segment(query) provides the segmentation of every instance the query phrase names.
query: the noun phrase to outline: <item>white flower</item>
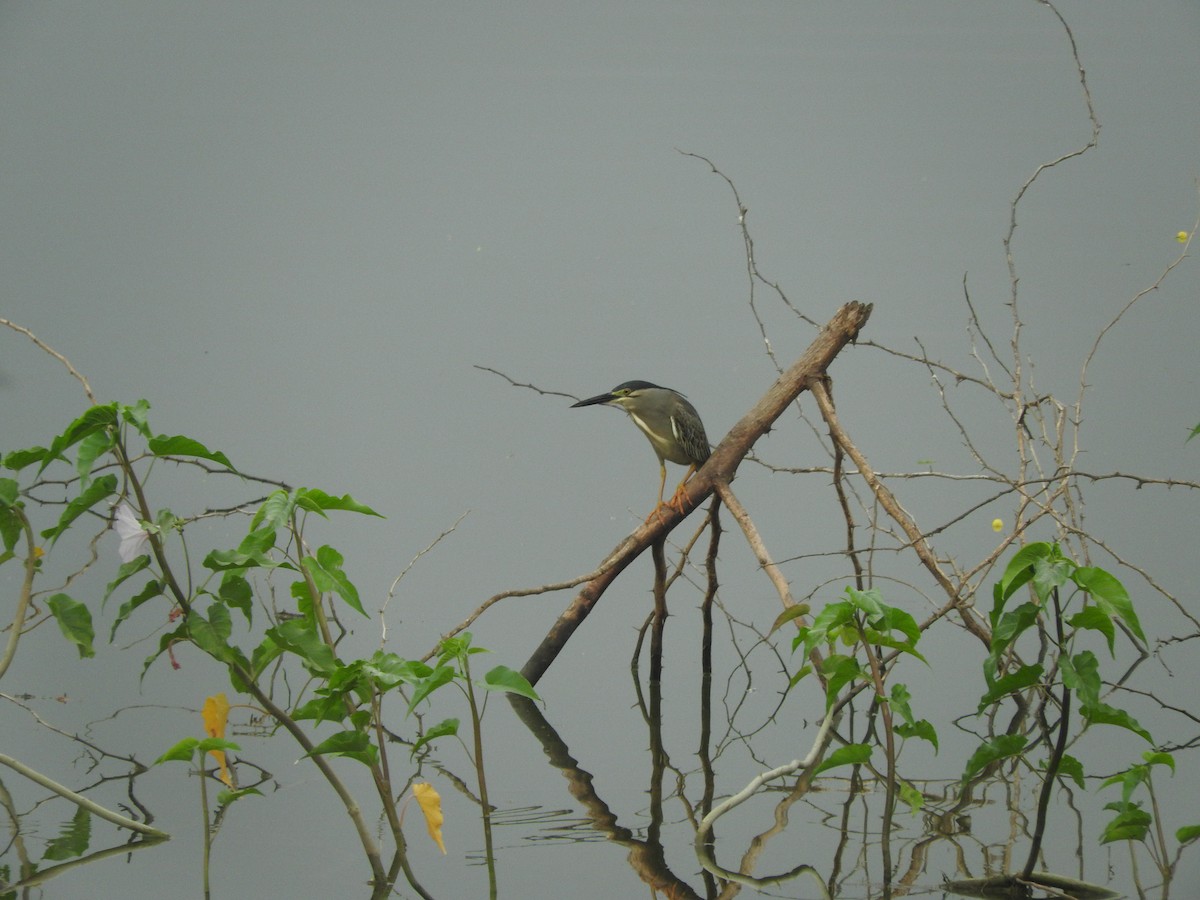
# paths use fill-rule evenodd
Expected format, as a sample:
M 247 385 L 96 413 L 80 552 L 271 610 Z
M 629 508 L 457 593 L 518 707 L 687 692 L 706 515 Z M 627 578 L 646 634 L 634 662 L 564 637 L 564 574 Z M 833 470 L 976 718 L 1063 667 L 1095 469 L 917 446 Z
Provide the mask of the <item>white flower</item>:
M 145 547 L 150 537 L 138 519 L 132 507 L 126 502 L 122 502 L 115 508 L 114 527 L 120 540 L 118 552 L 123 562 L 128 563 L 147 553 Z

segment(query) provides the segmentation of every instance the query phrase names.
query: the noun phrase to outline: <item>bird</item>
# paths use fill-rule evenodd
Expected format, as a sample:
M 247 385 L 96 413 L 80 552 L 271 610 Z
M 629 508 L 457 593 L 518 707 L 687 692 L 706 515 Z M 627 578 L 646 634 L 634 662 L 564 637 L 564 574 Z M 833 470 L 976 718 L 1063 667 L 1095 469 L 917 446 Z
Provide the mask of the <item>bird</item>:
M 650 442 L 659 460 L 661 477 L 658 504 L 652 514 L 658 513 L 665 504 L 683 514 L 683 492 L 688 481 L 695 472 L 710 457 L 710 448 L 703 424 L 695 407 L 680 392 L 645 381 L 633 380 L 618 385 L 610 391 L 575 403 L 571 408 L 600 405 L 622 408 Z M 666 475 L 665 460 L 688 467 L 671 500 L 664 503 Z

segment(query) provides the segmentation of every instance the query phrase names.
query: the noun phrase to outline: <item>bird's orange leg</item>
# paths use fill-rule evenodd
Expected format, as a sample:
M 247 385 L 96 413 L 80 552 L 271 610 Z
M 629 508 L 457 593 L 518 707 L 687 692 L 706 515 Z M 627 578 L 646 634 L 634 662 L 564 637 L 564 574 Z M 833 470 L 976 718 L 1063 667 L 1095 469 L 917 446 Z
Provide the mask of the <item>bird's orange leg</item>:
M 696 472 L 696 467 L 693 463 L 688 469 L 683 479 L 679 484 L 672 498 L 667 504 L 681 515 L 685 515 L 684 503 L 685 499 L 685 489 L 687 484 L 690 479 Z
M 658 517 L 660 524 L 666 524 L 662 514 L 663 507 L 667 505 L 664 501 L 663 496 L 665 488 L 666 471 L 665 464 L 660 461 L 660 468 L 661 472 L 660 483 L 660 490 L 657 505 L 647 517 L 645 521 L 648 523 L 650 519 L 656 516 Z

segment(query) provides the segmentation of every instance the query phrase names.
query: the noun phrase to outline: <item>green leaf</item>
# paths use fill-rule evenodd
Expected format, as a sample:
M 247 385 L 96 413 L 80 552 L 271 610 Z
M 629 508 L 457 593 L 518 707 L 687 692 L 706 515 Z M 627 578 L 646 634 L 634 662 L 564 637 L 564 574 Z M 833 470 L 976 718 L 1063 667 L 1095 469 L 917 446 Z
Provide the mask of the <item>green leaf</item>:
M 207 619 L 195 608 L 187 618 L 188 635 L 199 648 L 217 660 L 230 661 L 230 647 L 228 640 L 233 630 L 229 611 L 219 603 L 215 602 L 209 605 Z
M 19 495 L 19 486 L 17 480 L 5 478 L 0 478 L 0 507 L 7 508 L 13 507 L 17 503 Z
M 65 459 L 62 452 L 92 434 L 118 424 L 116 404 L 92 406 L 71 424 L 63 433 L 56 437 L 44 454 L 38 472 L 39 476 L 54 460 Z
M 119 407 L 121 417 L 130 424 L 145 438 L 149 441 L 151 434 L 148 423 L 148 414 L 151 407 L 148 401 L 140 398 L 134 405 L 124 405 Z
M 1200 838 L 1200 823 L 1179 828 L 1175 833 L 1176 840 L 1182 845 Z
M 896 725 L 895 732 L 905 739 L 912 738 L 924 739 L 932 744 L 936 754 L 939 749 L 938 738 L 935 728 L 925 719 L 917 720 L 912 712 L 910 704 L 911 696 L 906 686 L 902 684 L 897 684 L 892 687 L 888 701 L 893 711 L 901 716 L 904 722 Z
M 42 532 L 42 537 L 48 539 L 52 545 L 62 533 L 66 531 L 74 520 L 107 497 L 115 492 L 117 484 L 116 475 L 108 474 L 97 479 L 82 490 L 79 496 L 68 503 L 55 527 Z
M 1035 593 L 1044 606 L 1054 590 L 1065 584 L 1070 578 L 1076 566 L 1073 562 L 1063 557 L 1056 546 L 1053 553 L 1048 557 L 1035 562 L 1033 582 Z
M 283 621 L 265 633 L 281 648 L 299 655 L 311 669 L 318 674 L 329 676 L 339 667 L 333 650 L 317 635 L 315 627 L 302 617 Z
M 285 652 L 285 648 L 275 641 L 268 632 L 260 644 L 253 650 L 251 662 L 251 673 L 256 678 L 265 670 L 267 666 Z
M 93 648 L 94 631 L 90 612 L 85 605 L 74 600 L 66 594 L 60 593 L 51 597 L 48 601 L 48 605 L 64 636 L 70 641 L 76 644 L 81 658 L 89 658 L 95 656 Z
M 172 436 L 160 435 L 149 440 L 148 445 L 149 450 L 157 457 L 175 456 L 180 457 L 192 457 L 210 460 L 219 464 L 230 471 L 237 471 L 223 452 L 210 450 L 200 442 L 188 437 L 180 435 Z
M 1173 756 L 1169 753 L 1161 751 L 1145 751 L 1142 755 L 1148 766 L 1161 765 L 1170 768 L 1173 775 L 1175 771 L 1175 761 Z
M 789 689 L 793 687 L 809 674 L 813 672 L 813 667 L 809 664 L 805 664 L 789 679 Z
M 1085 780 L 1085 773 L 1082 765 L 1080 761 L 1069 754 L 1064 754 L 1060 760 L 1058 772 L 1059 776 L 1069 776 L 1081 790 L 1086 789 Z
M 148 567 L 150 563 L 148 556 L 143 555 L 127 563 L 124 563 L 119 567 L 116 578 L 108 584 L 101 603 L 101 610 L 105 608 L 107 601 L 115 589 L 135 574 Z
M 238 609 L 244 614 L 248 625 L 252 622 L 252 590 L 248 581 L 242 576 L 236 572 L 226 572 L 218 589 L 218 599 L 227 606 Z
M 312 720 L 318 723 L 325 721 L 340 722 L 345 719 L 347 710 L 344 695 L 339 693 L 335 695 L 317 696 L 308 701 L 293 711 L 292 717 L 297 720 Z
M 70 823 L 63 828 L 56 837 L 49 842 L 43 856 L 44 860 L 62 861 L 83 855 L 89 848 L 91 832 L 90 828 L 91 818 L 90 813 L 84 807 L 78 807 Z
M 295 568 L 285 563 L 278 563 L 262 553 L 247 553 L 237 550 L 214 550 L 207 555 L 201 564 L 214 571 L 239 571 L 250 568 Z
M 14 471 L 18 471 L 32 464 L 40 462 L 46 458 L 48 450 L 42 447 L 36 447 L 23 450 L 13 451 L 5 455 L 3 459 L 4 467 Z
M 990 684 L 999 670 L 999 660 L 1006 650 L 1023 632 L 1036 623 L 1041 609 L 1036 603 L 1026 602 L 1011 610 L 1001 613 L 993 624 L 990 652 L 984 667 L 985 680 Z
M 318 691 L 343 696 L 350 694 L 360 695 L 365 701 L 370 699 L 370 691 L 369 680 L 363 676 L 363 660 L 355 660 L 347 664 L 338 664 L 334 671 L 327 676 L 326 685 Z
M 339 497 L 335 497 L 315 488 L 302 488 L 296 491 L 295 503 L 305 509 L 323 515 L 326 510 L 340 510 L 356 512 L 367 515 L 383 518 L 380 514 L 368 506 L 357 501 L 348 494 Z
M 1067 623 L 1073 628 L 1097 631 L 1105 637 L 1111 656 L 1115 657 L 1114 643 L 1115 631 L 1111 617 L 1102 610 L 1098 605 L 1092 604 L 1067 619 Z
M 860 591 L 848 587 L 846 591 L 852 605 L 863 613 L 867 621 L 868 627 L 864 629 L 867 639 L 870 643 L 893 648 L 916 656 L 924 661 L 920 653 L 916 651 L 915 646 L 920 637 L 920 629 L 913 617 L 905 611 L 885 604 L 878 590 Z M 903 635 L 903 640 L 894 636 L 895 631 Z
M 221 806 L 227 806 L 239 799 L 250 795 L 263 796 L 262 792 L 255 788 L 246 788 L 233 791 L 227 790 L 222 790 L 218 793 L 217 800 Z
M 397 674 L 401 675 L 404 682 L 410 684 L 414 685 L 429 677 L 433 671 L 433 667 L 419 660 L 407 660 L 402 668 L 396 670 Z
M 466 661 L 472 638 L 472 632 L 465 631 L 456 636 L 444 639 L 439 646 L 439 662 L 444 663 L 451 660 Z
M 331 736 L 316 746 L 307 756 L 323 755 L 342 756 L 357 760 L 369 766 L 375 763 L 378 758 L 378 750 L 365 733 L 357 731 L 342 731 Z
M 500 665 L 495 667 L 485 674 L 483 687 L 488 690 L 514 693 L 535 701 L 541 701 L 539 697 L 525 677 L 518 672 L 506 666 Z
M 424 733 L 414 744 L 411 750 L 410 757 L 414 756 L 424 746 L 441 737 L 456 735 L 460 724 L 458 718 L 449 718 L 428 729 Z
M 23 528 L 22 520 L 15 506 L 0 506 L 0 536 L 3 542 L 4 551 L 0 559 L 0 563 L 4 562 L 13 557 L 15 548 L 20 538 Z
M 809 604 L 804 603 L 798 603 L 790 606 L 780 613 L 770 628 L 769 633 L 773 633 L 787 623 L 807 614 L 810 610 Z
M 1064 654 L 1060 658 L 1063 683 L 1080 698 L 1081 705 L 1085 708 L 1099 703 L 1101 684 L 1097 659 L 1091 651 L 1084 651 L 1072 657 Z
M 191 761 L 199 741 L 196 737 L 187 737 L 176 744 L 158 758 L 154 764 L 157 765 L 167 761 Z
M 261 559 L 266 554 L 276 546 L 278 531 L 275 527 L 263 527 L 248 532 L 239 544 L 237 550 L 242 553 Z
M 1132 806 L 1121 811 L 1106 825 L 1100 838 L 1100 843 L 1103 844 L 1126 840 L 1143 840 L 1147 834 L 1152 821 L 1151 816 L 1139 807 Z M 1109 804 L 1105 808 L 1111 808 L 1113 804 Z
M 865 744 L 848 744 L 839 747 L 829 754 L 821 764 L 815 769 L 814 775 L 835 767 L 845 765 L 861 764 L 869 761 L 872 753 L 872 746 Z
M 1142 765 L 1135 765 L 1104 780 L 1101 787 L 1108 787 L 1119 783 L 1122 787 L 1121 809 L 1131 804 L 1131 798 L 1138 787 L 1149 783 L 1150 777 L 1150 770 L 1148 766 Z
M 76 454 L 76 470 L 79 474 L 81 487 L 87 486 L 95 461 L 109 451 L 115 443 L 115 430 L 105 429 L 93 433 L 80 442 Z
M 140 592 L 121 606 L 110 630 L 110 643 L 111 643 L 119 626 L 128 619 L 132 612 L 149 600 L 162 595 L 163 591 L 162 584 L 155 579 L 150 579 Z M 144 561 L 147 557 L 141 557 Z
M 421 702 L 437 689 L 449 683 L 454 679 L 456 672 L 452 667 L 445 665 L 439 665 L 430 672 L 429 676 L 414 685 L 414 689 L 406 715 L 410 715 L 417 706 Z
M 975 715 L 981 714 L 985 709 L 1004 697 L 1010 694 L 1019 692 L 1040 682 L 1044 671 L 1043 667 L 1039 665 L 1023 665 L 1015 672 L 1006 675 L 991 683 L 989 688 L 981 698 Z
M 793 643 L 793 652 L 803 644 L 805 657 L 810 655 L 813 649 L 833 641 L 831 635 L 844 626 L 854 622 L 854 607 L 850 602 L 843 601 L 828 604 L 815 616 L 811 625 L 799 629 Z
M 240 746 L 234 742 L 222 738 L 214 737 L 207 737 L 198 741 L 195 748 L 200 754 L 206 754 L 212 751 L 218 751 L 241 750 Z
M 1119 580 L 1103 569 L 1092 567 L 1082 567 L 1075 570 L 1072 576 L 1075 583 L 1090 595 L 1104 613 L 1120 618 L 1135 635 L 1145 643 L 1146 638 L 1127 592 Z
M 922 793 L 909 782 L 903 779 L 898 779 L 898 794 L 901 800 L 909 806 L 910 813 L 915 816 L 924 807 L 924 797 Z
M 426 664 L 404 659 L 395 654 L 377 650 L 371 658 L 363 662 L 362 672 L 380 692 L 385 692 L 402 683 L 412 683 L 428 675 L 431 670 Z
M 1001 735 L 989 740 L 984 741 L 975 751 L 969 759 L 962 778 L 964 783 L 987 767 L 1004 759 L 1019 755 L 1027 743 L 1026 737 L 1018 734 L 1011 735 Z
M 1004 613 L 1000 618 L 994 630 L 992 638 L 992 646 L 1005 649 L 1026 630 L 1037 622 L 1041 608 L 1037 603 L 1028 602 Z
M 831 654 L 822 662 L 822 672 L 827 676 L 826 703 L 827 711 L 836 700 L 838 694 L 843 687 L 862 675 L 862 668 L 856 658 L 840 654 Z
M 912 642 L 899 640 L 884 632 L 880 632 L 873 629 L 864 629 L 864 635 L 870 644 L 893 649 L 913 655 L 923 662 L 927 662 L 922 654 L 917 650 Z
M 274 532 L 278 529 L 288 525 L 295 502 L 293 496 L 288 492 L 281 489 L 271 493 L 259 508 L 251 522 L 251 532 L 264 529 Z
M 860 591 L 848 586 L 845 591 L 852 605 L 864 613 L 867 619 L 874 626 L 883 618 L 885 606 L 880 593 L 876 588 L 865 591 Z
M 15 549 L 25 529 L 25 521 L 16 480 L 0 479 L 0 537 L 3 541 L 4 551 L 0 559 L 0 564 L 13 556 Z
M 303 558 L 302 564 L 309 573 L 321 593 L 335 592 L 353 609 L 365 617 L 369 617 L 363 608 L 356 588 L 342 570 L 344 559 L 342 555 L 332 547 L 326 545 L 319 548 L 315 557 L 307 556 Z
M 920 639 L 921 634 L 919 625 L 911 614 L 901 608 L 890 606 L 885 606 L 882 621 L 890 631 L 897 631 L 905 636 L 907 645 L 914 646 Z M 920 655 L 913 649 L 907 651 L 919 657 Z
M 999 593 L 997 597 L 1000 606 L 1018 589 L 1033 577 L 1035 563 L 1046 558 L 1053 552 L 1053 545 L 1042 542 L 1028 544 L 1019 550 L 1010 561 L 998 583 Z
M 890 690 L 889 703 L 893 711 L 901 716 L 906 722 L 911 723 L 916 721 L 911 709 L 911 694 L 905 684 L 896 683 Z
M 903 738 L 918 738 L 929 742 L 933 747 L 936 755 L 939 749 L 938 738 L 935 727 L 926 720 L 922 719 L 912 723 L 900 723 L 895 726 L 895 732 Z
M 1148 731 L 1142 727 L 1131 715 L 1124 711 L 1101 703 L 1092 705 L 1081 708 L 1081 714 L 1092 724 L 1108 724 L 1124 728 L 1140 736 L 1151 744 L 1155 742 Z

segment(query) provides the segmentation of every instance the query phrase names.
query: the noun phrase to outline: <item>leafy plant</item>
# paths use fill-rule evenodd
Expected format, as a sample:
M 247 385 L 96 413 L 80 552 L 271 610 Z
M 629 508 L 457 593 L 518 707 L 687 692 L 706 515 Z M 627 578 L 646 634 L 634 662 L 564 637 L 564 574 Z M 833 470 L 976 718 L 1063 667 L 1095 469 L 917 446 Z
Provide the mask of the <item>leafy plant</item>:
M 1115 657 L 1115 640 L 1118 627 L 1132 640 L 1144 643 L 1145 636 L 1127 591 L 1117 578 L 1102 569 L 1079 565 L 1064 555 L 1057 544 L 1035 543 L 1023 547 L 1011 560 L 993 590 L 993 606 L 990 614 L 991 642 L 983 668 L 986 689 L 978 704 L 978 715 L 1011 698 L 1023 708 L 1035 701 L 1049 709 L 1057 699 L 1057 721 L 1050 723 L 1045 739 L 1051 750 L 1043 774 L 1032 844 L 1021 878 L 1030 879 L 1045 831 L 1050 797 L 1060 773 L 1071 777 L 1082 788 L 1085 770 L 1078 759 L 1066 753 L 1071 731 L 1072 706 L 1077 706 L 1084 731 L 1094 725 L 1111 725 L 1130 731 L 1153 745 L 1152 737 L 1129 712 L 1110 704 L 1104 690 L 1099 661 L 1093 650 L 1080 648 L 1085 634 L 1092 631 L 1103 638 L 1111 657 Z M 1023 757 L 1033 741 L 1021 728 L 1030 717 L 1017 716 L 1008 732 L 982 742 L 970 757 L 962 777 L 964 782 L 1009 758 Z M 1016 645 L 1026 633 L 1036 634 L 1040 646 L 1050 648 L 1039 662 L 1026 662 Z
M 179 648 L 193 646 L 226 669 L 231 686 L 288 732 L 335 790 L 355 828 L 371 868 L 375 897 L 387 896 L 401 869 L 417 894 L 428 897 L 408 863 L 387 747 L 392 738 L 382 725 L 385 699 L 406 690 L 409 713 L 443 685 L 457 683 L 467 698 L 474 735 L 472 761 L 478 772 L 490 858 L 490 829 L 480 727 L 483 711 L 479 692 L 510 692 L 537 699 L 528 682 L 513 670 L 497 665 L 478 682 L 471 678 L 470 658 L 484 649 L 471 646 L 469 633 L 445 642 L 434 666 L 381 650 L 366 658 L 343 660 L 337 649 L 344 633 L 339 614 L 367 615 L 342 553 L 327 543 L 312 550 L 304 532 L 310 520 L 324 521 L 336 512 L 378 516 L 377 512 L 348 495 L 339 496 L 314 488 L 277 488 L 257 504 L 244 537 L 235 547 L 210 549 L 193 570 L 187 532 L 192 520 L 151 505 L 146 485 L 154 466 L 164 460 L 202 465 L 205 471 L 244 477 L 225 454 L 187 436 L 154 435 L 149 426 L 149 403 L 94 405 L 45 446 L 16 451 L 3 457 L 3 466 L 16 473 L 32 472 L 35 486 L 51 466 L 68 466 L 74 473 L 63 478 L 72 490 L 55 523 L 39 532 L 49 549 L 84 516 L 111 518 L 119 539 L 120 565 L 101 602 L 101 608 L 132 579 L 147 578 L 117 610 L 108 637 L 135 615 L 164 615 L 170 626 L 143 665 L 143 677 L 164 654 L 177 669 Z M 14 626 L 0 668 L 1 676 L 14 655 L 42 555 L 25 508 L 24 492 L 18 479 L 0 478 L 0 565 L 23 552 L 26 576 Z M 184 738 L 157 761 L 193 761 L 201 770 L 206 756 L 214 756 L 226 788 L 218 797 L 222 806 L 255 790 L 234 788 L 223 754 L 238 747 L 223 738 L 228 704 L 220 694 L 205 705 L 206 738 Z M 387 866 L 364 812 L 330 762 L 341 756 L 368 767 L 394 847 L 393 857 Z M 65 593 L 55 593 L 46 604 L 64 634 L 84 658 L 95 655 L 93 609 Z M 275 581 L 287 576 L 294 610 L 267 612 L 267 621 L 256 627 L 255 618 L 268 604 L 255 604 L 256 579 Z M 296 664 L 308 675 L 308 689 L 286 706 L 275 700 L 272 684 L 279 667 Z M 457 720 L 448 719 L 414 739 L 414 753 L 438 737 L 456 734 Z M 200 779 L 205 817 L 205 884 L 211 840 L 205 777 Z M 340 729 L 319 737 L 316 732 L 327 722 Z M 145 450 L 134 453 L 131 443 L 139 441 Z
M 875 705 L 882 722 L 883 743 L 886 754 L 886 793 L 883 828 L 885 865 L 890 866 L 889 832 L 898 794 L 914 814 L 920 810 L 924 800 L 919 790 L 898 775 L 896 737 L 925 739 L 938 749 L 937 731 L 928 721 L 916 718 L 911 709 L 911 694 L 904 684 L 893 684 L 889 693 L 886 683 L 896 657 L 906 654 L 927 662 L 917 648 L 922 633 L 914 618 L 905 611 L 885 603 L 878 589 L 861 590 L 847 586 L 844 600 L 827 604 L 808 625 L 800 625 L 792 645 L 793 653 L 800 649 L 818 670 L 826 692 L 826 716 L 831 715 L 835 705 L 846 702 L 859 689 L 870 687 L 874 691 Z M 834 751 L 816 773 L 838 764 L 866 762 L 872 752 L 868 744 L 849 744 Z M 793 679 L 793 684 L 813 669 L 806 664 Z M 777 625 L 795 616 L 780 616 Z M 848 653 L 834 650 L 839 644 L 848 649 Z M 897 713 L 902 721 L 894 721 Z
M 225 751 L 240 749 L 238 745 L 224 738 L 229 706 L 224 693 L 207 698 L 202 711 L 207 738 L 187 737 L 175 744 L 155 761 L 156 765 L 171 761 L 194 762 L 199 775 L 201 807 L 204 821 L 204 838 L 202 876 L 204 896 L 210 896 L 210 870 L 211 850 L 217 823 L 211 818 L 208 797 L 207 776 L 204 769 L 204 760 L 210 756 L 218 763 L 217 777 L 227 788 L 220 792 L 217 799 L 222 811 L 235 801 L 245 796 L 262 794 L 255 788 L 237 789 L 226 763 Z
M 505 666 L 497 666 L 488 671 L 482 680 L 472 679 L 470 661 L 473 656 L 489 651 L 472 645 L 472 633 L 465 631 L 457 636 L 444 640 L 440 646 L 436 665 L 425 668 L 412 683 L 413 690 L 408 709 L 410 715 L 437 690 L 452 684 L 461 691 L 468 703 L 473 741 L 471 749 L 463 746 L 476 771 L 484 834 L 486 863 L 488 867 L 491 894 L 495 895 L 496 885 L 490 805 L 484 761 L 484 748 L 482 734 L 482 720 L 488 693 L 495 692 L 516 694 L 535 701 L 540 699 L 527 680 L 519 673 Z M 459 719 L 446 719 L 426 731 L 423 737 L 413 745 L 413 755 L 435 738 L 458 735 Z M 477 691 L 483 691 L 482 702 Z M 431 836 L 435 827 L 431 824 Z

